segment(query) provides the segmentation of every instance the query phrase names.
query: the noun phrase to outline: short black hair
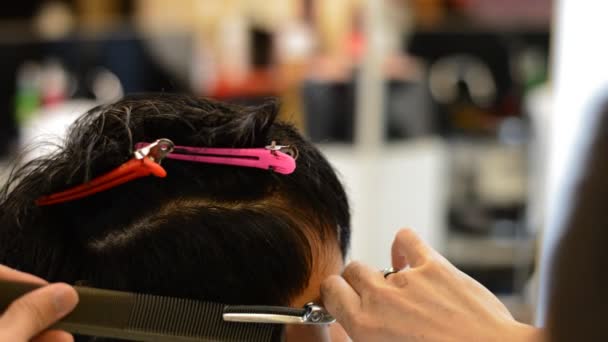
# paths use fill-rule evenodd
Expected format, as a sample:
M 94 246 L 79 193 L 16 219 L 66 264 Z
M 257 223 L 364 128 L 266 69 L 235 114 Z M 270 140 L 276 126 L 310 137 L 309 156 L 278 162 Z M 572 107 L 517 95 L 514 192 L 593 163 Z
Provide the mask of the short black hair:
M 0 263 L 52 280 L 104 288 L 215 301 L 228 304 L 251 304 L 284 305 L 307 286 L 315 256 L 323 252 L 323 245 L 334 244 L 346 255 L 350 238 L 350 214 L 346 194 L 335 172 L 317 148 L 307 141 L 290 125 L 277 122 L 278 105 L 274 100 L 253 108 L 183 95 L 162 93 L 131 95 L 113 104 L 99 106 L 82 115 L 71 127 L 64 142 L 56 152 L 29 162 L 16 169 L 3 189 L 0 205 Z M 40 208 L 33 203 L 38 197 L 67 189 L 111 170 L 131 159 L 136 142 L 149 142 L 167 137 L 177 145 L 209 147 L 263 147 L 275 140 L 278 144 L 295 146 L 299 153 L 296 171 L 289 175 L 276 174 L 268 170 L 167 160 L 162 163 L 168 174 L 166 178 L 145 177 L 80 200 Z

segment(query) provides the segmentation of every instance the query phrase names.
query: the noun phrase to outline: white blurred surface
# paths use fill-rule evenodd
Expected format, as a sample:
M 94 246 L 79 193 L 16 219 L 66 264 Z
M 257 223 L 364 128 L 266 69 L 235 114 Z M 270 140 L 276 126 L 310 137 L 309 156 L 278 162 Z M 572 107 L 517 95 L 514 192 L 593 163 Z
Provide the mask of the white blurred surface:
M 545 85 L 531 92 L 527 97 L 525 105 L 526 112 L 530 113 L 531 129 L 531 136 L 528 161 L 529 165 L 528 171 L 529 175 L 528 190 L 528 198 L 526 212 L 526 225 L 530 233 L 536 233 L 543 227 L 546 221 L 546 202 L 547 198 L 546 183 L 548 168 L 549 129 L 549 125 L 551 121 L 553 110 L 552 106 L 554 101 L 552 90 L 550 87 Z
M 321 146 L 321 149 L 341 175 L 351 202 L 352 222 L 352 237 L 350 259 L 360 260 L 380 269 L 390 266 L 390 247 L 397 230 L 404 227 L 412 228 L 426 241 L 441 252 L 445 251 L 445 238 L 446 234 L 445 217 L 447 202 L 447 157 L 445 143 L 438 139 L 425 139 L 388 145 L 375 154 L 369 153 L 356 153 L 352 147 L 344 146 Z
M 71 100 L 48 108 L 42 109 L 33 115 L 33 119 L 20 128 L 20 148 L 24 149 L 25 153 L 22 157 L 26 160 L 30 160 L 34 158 L 51 152 L 55 150 L 52 144 L 60 144 L 65 135 L 69 126 L 81 115 L 99 103 L 89 100 Z

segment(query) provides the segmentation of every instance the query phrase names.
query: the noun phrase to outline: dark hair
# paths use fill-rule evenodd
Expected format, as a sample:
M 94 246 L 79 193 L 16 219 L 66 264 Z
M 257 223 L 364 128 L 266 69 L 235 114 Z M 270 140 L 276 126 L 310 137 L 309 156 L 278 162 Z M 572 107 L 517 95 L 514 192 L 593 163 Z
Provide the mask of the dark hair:
M 348 249 L 350 234 L 350 214 L 345 192 L 333 169 L 319 151 L 288 125 L 276 122 L 277 106 L 273 101 L 257 107 L 246 107 L 172 94 L 143 94 L 128 97 L 113 104 L 96 107 L 82 116 L 71 126 L 64 144 L 57 152 L 30 162 L 15 171 L 3 191 L 0 203 L 0 262 L 54 281 L 80 282 L 97 287 L 208 300 L 230 304 L 253 304 L 284 305 L 307 286 L 313 264 L 324 252 L 325 246 L 338 245 L 344 257 Z M 146 177 L 80 200 L 39 208 L 33 203 L 39 196 L 61 191 L 109 171 L 131 158 L 135 143 L 153 141 L 160 138 L 169 138 L 177 145 L 216 147 L 263 147 L 275 139 L 279 144 L 295 146 L 299 153 L 295 173 L 288 175 L 276 174 L 267 170 L 166 160 L 162 164 L 169 175 L 164 179 Z

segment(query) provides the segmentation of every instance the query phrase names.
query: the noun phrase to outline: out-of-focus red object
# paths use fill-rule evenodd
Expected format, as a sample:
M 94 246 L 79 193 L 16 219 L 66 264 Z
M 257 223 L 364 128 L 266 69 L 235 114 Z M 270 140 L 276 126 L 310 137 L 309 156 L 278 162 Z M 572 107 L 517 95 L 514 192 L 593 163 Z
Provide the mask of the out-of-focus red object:
M 282 91 L 274 70 L 269 68 L 270 69 L 260 69 L 254 70 L 246 75 L 241 81 L 235 83 L 235 82 L 219 75 L 216 83 L 209 88 L 209 93 L 206 95 L 221 99 L 247 97 L 253 97 L 275 95 L 279 94 Z

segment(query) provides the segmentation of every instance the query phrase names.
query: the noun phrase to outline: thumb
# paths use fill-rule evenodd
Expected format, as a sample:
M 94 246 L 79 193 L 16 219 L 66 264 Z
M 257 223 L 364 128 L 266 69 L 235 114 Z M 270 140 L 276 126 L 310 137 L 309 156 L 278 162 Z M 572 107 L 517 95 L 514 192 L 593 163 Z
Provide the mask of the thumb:
M 12 303 L 0 318 L 0 331 L 9 336 L 16 341 L 22 341 L 29 340 L 39 334 L 68 313 L 74 309 L 78 301 L 78 296 L 75 290 L 67 284 L 57 283 L 37 289 L 21 297 Z

